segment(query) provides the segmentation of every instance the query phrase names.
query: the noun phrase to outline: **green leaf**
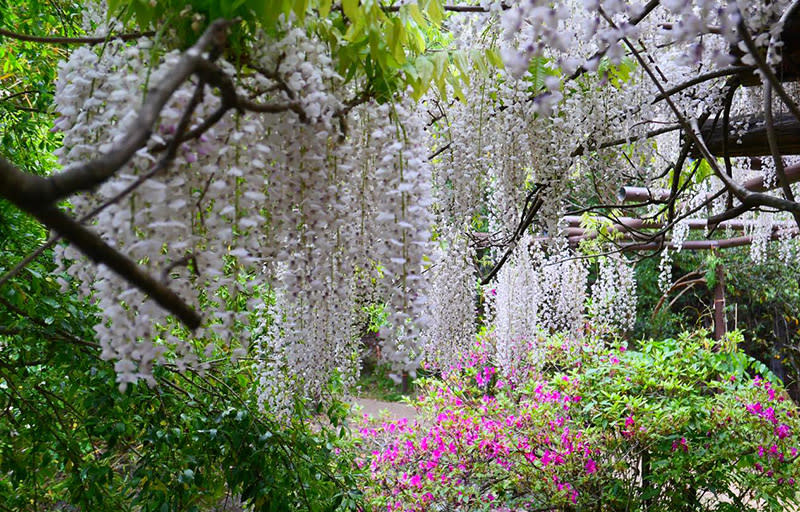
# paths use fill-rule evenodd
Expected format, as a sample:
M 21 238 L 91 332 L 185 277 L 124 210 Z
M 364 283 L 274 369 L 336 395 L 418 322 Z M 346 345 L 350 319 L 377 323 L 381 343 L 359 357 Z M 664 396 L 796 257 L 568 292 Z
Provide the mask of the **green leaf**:
M 359 4 L 359 0 L 342 0 L 342 9 L 345 15 L 353 22 L 355 22 L 361 18 L 364 16 L 359 16 L 359 10 L 358 8 Z
M 429 0 L 427 7 L 427 13 L 430 19 L 437 28 L 440 26 L 445 14 L 441 0 Z
M 463 51 L 456 51 L 452 53 L 453 61 L 455 65 L 459 72 L 461 80 L 468 86 L 470 85 L 470 80 L 468 71 L 468 63 L 466 55 Z
M 423 86 L 427 88 L 431 85 L 434 76 L 435 66 L 427 56 L 419 56 L 415 62 L 415 67 Z
M 486 57 L 489 63 L 490 63 L 494 66 L 499 69 L 504 69 L 504 64 L 501 57 L 499 53 L 496 49 L 492 48 L 488 48 L 485 52 Z
M 332 0 L 320 0 L 319 9 L 320 16 L 323 18 L 327 18 L 330 12 L 332 4 Z
M 426 27 L 428 24 L 421 12 L 418 4 L 411 3 L 407 7 L 408 12 L 414 21 L 421 27 Z

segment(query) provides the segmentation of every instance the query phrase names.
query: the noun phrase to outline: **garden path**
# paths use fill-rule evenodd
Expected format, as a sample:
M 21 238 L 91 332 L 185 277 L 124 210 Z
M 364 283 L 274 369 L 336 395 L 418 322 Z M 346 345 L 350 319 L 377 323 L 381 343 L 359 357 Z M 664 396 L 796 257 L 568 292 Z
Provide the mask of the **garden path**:
M 391 402 L 367 398 L 363 398 L 359 397 L 354 399 L 353 404 L 362 408 L 358 415 L 367 414 L 375 418 L 379 418 L 382 411 L 386 411 L 391 419 L 396 421 L 404 418 L 410 420 L 417 418 L 417 412 L 415 408 L 405 403 Z

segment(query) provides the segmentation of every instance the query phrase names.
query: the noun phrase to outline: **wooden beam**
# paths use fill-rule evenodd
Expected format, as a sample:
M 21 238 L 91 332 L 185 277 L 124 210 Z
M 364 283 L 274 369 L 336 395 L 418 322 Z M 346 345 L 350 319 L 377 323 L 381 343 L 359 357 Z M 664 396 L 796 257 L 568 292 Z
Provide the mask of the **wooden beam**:
M 751 116 L 746 118 L 740 117 L 731 119 L 731 127 L 746 125 L 750 127 L 742 134 L 730 133 L 727 140 L 728 156 L 733 157 L 750 157 L 771 155 L 769 144 L 767 139 L 766 126 L 763 116 Z M 785 114 L 774 118 L 775 131 L 779 150 L 782 155 L 800 154 L 800 122 L 791 114 Z M 724 139 L 722 129 L 721 122 L 717 122 L 712 131 L 713 120 L 707 120 L 701 129 L 704 139 L 710 151 L 714 156 L 724 157 L 722 145 Z
M 611 228 L 613 230 L 623 231 L 653 229 L 659 229 L 664 227 L 663 221 L 654 221 L 641 219 L 630 217 L 621 217 L 616 219 Z M 731 229 L 741 231 L 758 223 L 754 220 L 731 219 L 726 221 L 720 222 L 717 227 L 723 229 Z M 587 230 L 580 227 L 581 221 L 581 217 L 577 216 L 565 216 L 564 218 L 568 225 L 567 232 L 568 236 L 576 236 Z M 685 221 L 689 226 L 689 230 L 702 230 L 708 228 L 707 219 L 686 219 Z M 773 229 L 789 228 L 795 225 L 795 222 L 785 221 L 773 222 Z
M 645 187 L 624 186 L 619 189 L 616 197 L 622 202 L 644 202 L 648 201 L 665 202 L 669 197 L 670 193 L 669 189 L 659 188 L 653 189 L 649 189 Z M 754 192 L 764 192 L 774 189 L 778 186 L 777 180 L 769 185 L 765 185 L 763 176 L 757 176 L 744 182 L 743 187 L 748 190 Z M 787 180 L 790 184 L 800 181 L 800 164 L 791 166 L 785 168 L 785 172 Z

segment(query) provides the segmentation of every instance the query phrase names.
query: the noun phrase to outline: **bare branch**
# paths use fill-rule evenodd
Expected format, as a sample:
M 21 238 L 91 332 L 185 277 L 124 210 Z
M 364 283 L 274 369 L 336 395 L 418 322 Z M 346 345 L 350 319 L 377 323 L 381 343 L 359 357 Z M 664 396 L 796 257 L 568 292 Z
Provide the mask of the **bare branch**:
M 521 216 L 520 222 L 516 230 L 508 244 L 507 248 L 503 255 L 488 274 L 481 279 L 481 284 L 486 285 L 492 280 L 504 265 L 513 252 L 516 247 L 518 242 L 532 223 L 536 215 L 544 202 L 539 195 L 542 189 L 538 184 L 528 195 L 526 199 L 526 204 Z
M 737 66 L 735 67 L 718 70 L 703 74 L 667 90 L 663 94 L 659 94 L 651 103 L 656 103 L 662 101 L 667 96 L 671 96 L 675 94 L 691 87 L 713 79 L 731 75 L 739 74 L 745 72 L 752 71 L 753 67 L 749 66 Z
M 491 12 L 490 8 L 477 5 L 469 6 L 471 5 L 445 5 L 441 7 L 446 12 L 469 13 L 487 13 Z M 383 12 L 399 12 L 401 6 L 395 5 L 393 6 L 382 6 Z M 511 6 L 505 3 L 500 5 L 502 10 L 507 10 L 511 8 Z
M 628 22 L 631 25 L 635 26 L 642 21 L 660 4 L 660 0 L 650 0 L 642 9 L 642 11 L 636 16 L 631 18 Z M 571 81 L 579 77 L 589 71 L 581 65 L 573 74 L 569 76 L 568 80 Z M 609 47 L 602 48 L 604 49 L 599 50 L 588 60 L 601 59 L 608 51 Z
M 623 138 L 620 138 L 593 146 L 585 145 L 579 147 L 572 152 L 570 156 L 574 157 L 583 155 L 587 150 L 594 151 L 608 148 L 628 143 L 647 139 L 682 129 L 680 125 L 670 125 L 665 127 L 649 131 L 642 135 Z
M 21 41 L 50 44 L 63 44 L 67 45 L 78 44 L 83 44 L 94 45 L 103 43 L 110 40 L 119 40 L 126 41 L 153 36 L 156 32 L 139 32 L 124 34 L 110 34 L 105 36 L 87 37 L 38 36 L 18 33 L 5 29 L 0 28 L 0 36 L 2 36 Z
M 792 212 L 800 212 L 800 204 L 763 193 L 757 193 L 749 191 L 722 172 L 704 140 L 703 135 L 696 120 L 688 121 L 669 96 L 665 96 L 665 100 L 681 125 L 694 142 L 702 155 L 711 167 L 714 172 L 723 182 L 728 189 L 744 204 L 751 206 L 756 206 L 760 205 L 767 206 L 780 210 Z M 627 38 L 622 38 L 623 41 L 659 90 L 662 95 L 666 92 L 663 86 L 650 68 L 648 64 Z M 600 8 L 600 13 L 612 27 L 616 28 L 616 23 Z
M 431 161 L 441 154 L 447 150 L 452 146 L 452 142 L 449 142 L 443 146 L 438 149 L 427 157 L 428 161 Z

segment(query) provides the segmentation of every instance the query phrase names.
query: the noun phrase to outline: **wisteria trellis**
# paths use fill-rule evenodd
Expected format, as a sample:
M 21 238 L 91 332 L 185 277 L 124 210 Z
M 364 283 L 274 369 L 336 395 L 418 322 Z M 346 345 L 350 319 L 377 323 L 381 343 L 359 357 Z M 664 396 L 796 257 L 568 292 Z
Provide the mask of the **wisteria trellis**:
M 0 160 L 0 193 L 70 240 L 90 241 L 57 250 L 58 260 L 97 302 L 105 316 L 96 329 L 106 358 L 115 360 L 120 384 L 152 379 L 152 367 L 168 353 L 178 366 L 204 364 L 198 344 L 230 343 L 235 357 L 254 354 L 262 374 L 264 404 L 284 409 L 293 395 L 315 396 L 333 372 L 352 378 L 359 364 L 352 354 L 364 300 L 385 301 L 390 314 L 383 352 L 400 371 L 413 371 L 423 358 L 451 358 L 474 329 L 475 251 L 492 245 L 488 257 L 505 262 L 487 287 L 500 360 L 512 361 L 516 350 L 539 329 L 577 331 L 586 313 L 621 327 L 630 325 L 636 290 L 624 257 L 606 257 L 586 311 L 586 269 L 563 240 L 563 215 L 600 210 L 612 216 L 616 189 L 632 182 L 672 190 L 668 200 L 637 206 L 642 214 L 662 215 L 679 248 L 686 236 L 685 221 L 710 215 L 717 221 L 744 215 L 755 217 L 753 259 L 761 260 L 774 223 L 800 213 L 782 170 L 793 158 L 782 154 L 771 115 L 798 115 L 796 85 L 780 82 L 781 30 L 796 6 L 794 2 L 651 1 L 644 4 L 619 1 L 525 1 L 484 3 L 446 18 L 442 26 L 461 56 L 497 47 L 505 66 L 487 71 L 485 59 L 458 63 L 460 78 L 414 101 L 412 91 L 398 90 L 391 101 L 377 102 L 362 84 L 339 75 L 336 52 L 316 37 L 313 18 L 282 20 L 278 38 L 259 31 L 246 73 L 217 55 L 228 22 L 216 22 L 200 43 L 183 53 L 159 49 L 146 37 L 73 51 L 60 68 L 55 100 L 64 144 L 58 155 L 67 172 L 125 147 L 132 133 L 145 137 L 117 167 L 71 189 L 57 178 L 34 178 Z M 723 124 L 739 135 L 761 121 L 767 133 L 759 172 L 751 158 L 726 156 L 735 139 L 725 139 L 721 155 L 710 141 Z M 74 227 L 52 204 L 67 195 L 79 216 L 95 215 L 91 229 Z M 738 184 L 757 171 L 781 186 L 779 194 L 752 192 Z M 102 7 L 87 8 L 87 28 L 105 33 L 111 28 Z M 151 130 L 140 131 L 141 106 L 157 106 Z M 179 68 L 184 77 L 159 104 L 158 84 L 172 83 Z M 194 329 L 191 338 L 178 332 L 170 314 Z M 483 246 L 476 248 L 475 223 L 488 227 Z M 247 308 L 230 308 L 239 295 L 249 301 Z M 759 86 L 742 87 L 744 77 L 755 75 Z M 711 172 L 700 175 L 701 156 Z M 757 113 L 765 118 L 747 123 L 743 120 Z M 134 263 L 136 280 L 124 273 Z M 87 264 L 82 252 L 102 264 Z M 535 238 L 547 234 L 544 248 Z M 191 313 L 202 306 L 203 319 Z

